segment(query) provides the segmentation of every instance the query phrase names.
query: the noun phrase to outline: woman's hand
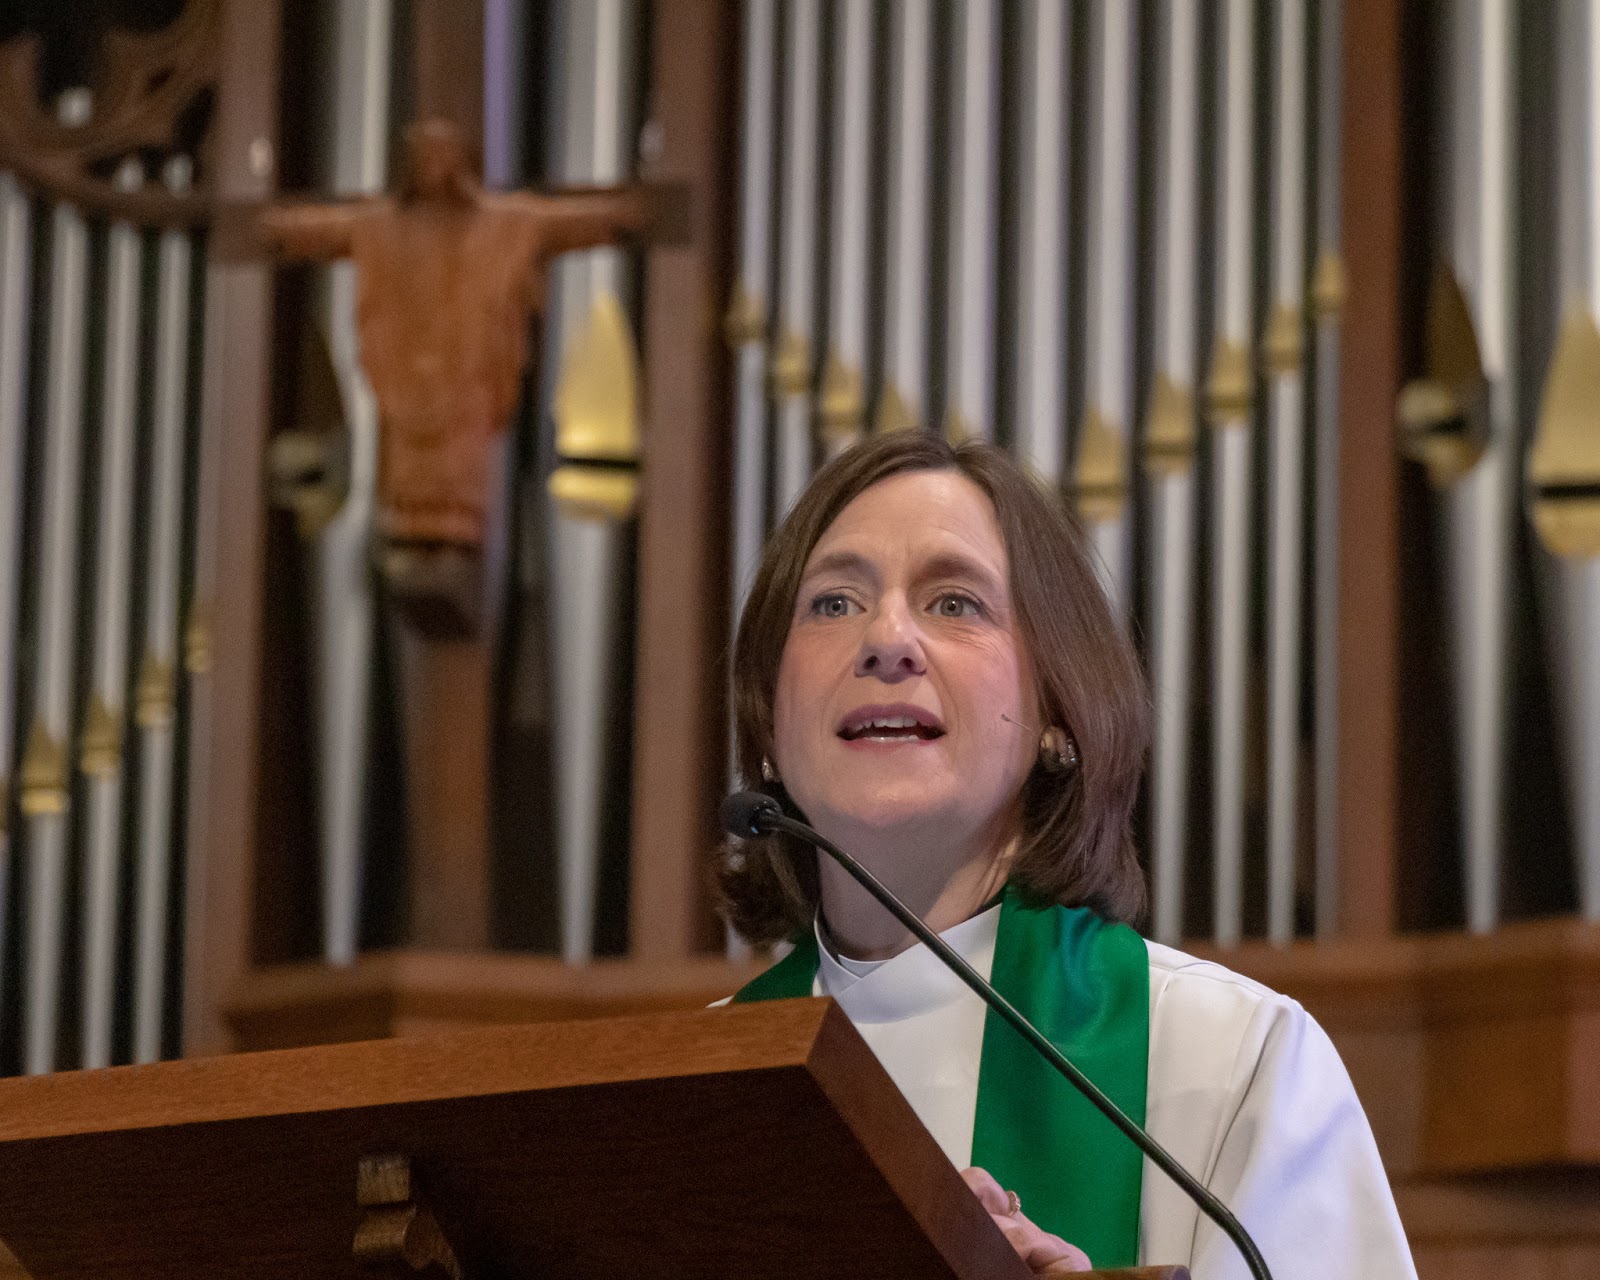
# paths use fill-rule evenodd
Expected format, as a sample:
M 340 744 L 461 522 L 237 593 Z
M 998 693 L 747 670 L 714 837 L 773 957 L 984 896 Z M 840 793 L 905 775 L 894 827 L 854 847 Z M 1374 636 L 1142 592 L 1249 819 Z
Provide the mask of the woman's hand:
M 1038 1277 L 1057 1277 L 1091 1269 L 1090 1260 L 1082 1250 L 1056 1236 L 1043 1231 L 1022 1213 L 1020 1203 L 1013 1194 L 1003 1189 L 987 1171 L 975 1167 L 964 1170 L 961 1176 L 1022 1259 Z

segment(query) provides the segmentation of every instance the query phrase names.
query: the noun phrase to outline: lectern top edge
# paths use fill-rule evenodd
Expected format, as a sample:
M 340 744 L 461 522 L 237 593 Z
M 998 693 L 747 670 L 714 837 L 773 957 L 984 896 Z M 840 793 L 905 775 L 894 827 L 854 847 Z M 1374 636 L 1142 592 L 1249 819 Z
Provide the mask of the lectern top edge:
M 827 1020 L 844 1018 L 830 1000 L 793 1000 L 702 1011 L 511 1027 L 254 1053 L 0 1080 L 0 1142 L 379 1106 L 649 1079 L 805 1066 Z
M 796 1000 L 705 1012 L 550 1025 L 269 1053 L 20 1081 L 0 1087 L 0 1234 L 37 1280 L 188 1280 L 336 1280 L 362 1265 L 412 1258 L 413 1225 L 467 1278 L 607 1280 L 645 1266 L 664 1280 L 730 1275 L 786 1280 L 976 1280 L 1026 1280 L 1028 1270 L 950 1165 L 843 1013 L 829 1000 Z

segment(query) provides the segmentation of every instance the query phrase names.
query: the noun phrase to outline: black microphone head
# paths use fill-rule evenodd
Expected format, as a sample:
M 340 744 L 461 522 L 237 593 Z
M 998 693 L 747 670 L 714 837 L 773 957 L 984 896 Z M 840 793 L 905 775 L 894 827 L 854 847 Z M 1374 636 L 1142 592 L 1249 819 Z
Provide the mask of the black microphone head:
M 775 799 L 758 791 L 741 791 L 728 796 L 721 807 L 721 819 L 724 829 L 730 834 L 742 838 L 762 835 L 772 830 L 772 820 L 782 815 L 781 807 Z

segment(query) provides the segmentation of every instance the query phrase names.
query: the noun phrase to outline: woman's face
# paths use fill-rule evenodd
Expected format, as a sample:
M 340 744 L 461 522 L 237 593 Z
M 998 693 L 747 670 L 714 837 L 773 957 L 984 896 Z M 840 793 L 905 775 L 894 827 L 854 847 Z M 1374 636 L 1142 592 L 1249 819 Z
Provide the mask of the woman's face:
M 957 471 L 916 471 L 891 476 L 860 493 L 834 520 L 811 551 L 801 582 L 778 674 L 775 704 L 775 765 L 791 797 L 819 830 L 841 843 L 873 834 L 922 835 L 945 846 L 983 842 L 991 853 L 1012 834 L 1020 790 L 1037 757 L 1040 713 L 1032 672 L 1014 616 L 1007 554 L 991 503 L 981 489 Z

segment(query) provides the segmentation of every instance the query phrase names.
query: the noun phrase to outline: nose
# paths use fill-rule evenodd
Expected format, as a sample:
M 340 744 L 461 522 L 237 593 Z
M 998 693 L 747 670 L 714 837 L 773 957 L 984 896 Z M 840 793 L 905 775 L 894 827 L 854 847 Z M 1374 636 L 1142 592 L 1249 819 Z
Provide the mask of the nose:
M 926 673 L 921 633 L 904 602 L 892 597 L 885 597 L 869 617 L 863 632 L 855 668 L 857 677 L 871 676 L 890 683 Z

